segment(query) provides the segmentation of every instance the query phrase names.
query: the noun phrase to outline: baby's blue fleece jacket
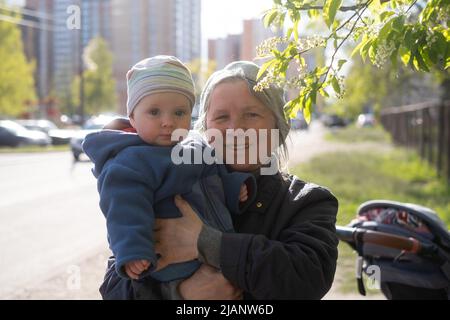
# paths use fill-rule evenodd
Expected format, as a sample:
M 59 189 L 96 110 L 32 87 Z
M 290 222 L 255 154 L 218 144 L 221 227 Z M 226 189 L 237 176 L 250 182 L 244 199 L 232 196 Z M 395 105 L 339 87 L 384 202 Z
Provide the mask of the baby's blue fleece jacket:
M 103 130 L 87 135 L 83 143 L 84 151 L 94 163 L 93 173 L 98 180 L 98 189 L 100 196 L 100 207 L 107 220 L 108 242 L 117 262 L 117 271 L 122 277 L 127 277 L 123 267 L 127 262 L 144 259 L 151 262 L 152 268 L 140 276 L 145 277 L 149 275 L 160 281 L 170 281 L 190 276 L 199 266 L 198 261 L 171 265 L 157 272 L 153 272 L 157 262 L 157 257 L 154 250 L 153 229 L 156 218 L 174 218 L 182 216 L 172 199 L 179 194 L 188 201 L 204 222 L 222 231 L 229 232 L 233 230 L 230 214 L 238 214 L 245 211 L 246 207 L 252 202 L 255 194 L 256 182 L 253 176 L 249 174 L 227 171 L 224 165 L 212 164 L 174 164 L 171 158 L 172 147 L 153 146 L 144 142 L 137 134 L 114 130 Z M 181 148 L 181 154 L 201 149 L 209 148 L 202 140 L 188 139 L 177 145 Z M 240 187 L 245 181 L 250 191 L 249 199 L 243 204 L 239 202 Z

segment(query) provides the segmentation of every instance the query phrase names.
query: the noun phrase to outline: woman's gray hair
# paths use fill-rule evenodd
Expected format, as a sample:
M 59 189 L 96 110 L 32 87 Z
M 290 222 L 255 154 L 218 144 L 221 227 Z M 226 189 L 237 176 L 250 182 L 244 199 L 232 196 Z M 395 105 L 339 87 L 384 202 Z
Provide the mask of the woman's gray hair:
M 250 61 L 239 61 L 228 64 L 224 69 L 217 71 L 210 76 L 202 92 L 200 99 L 199 112 L 198 119 L 194 127 L 202 133 L 207 129 L 206 120 L 206 116 L 209 108 L 211 95 L 215 88 L 220 84 L 228 82 L 244 81 L 247 83 L 250 93 L 258 99 L 268 108 L 272 111 L 276 121 L 276 127 L 279 131 L 279 136 L 280 146 L 277 155 L 279 158 L 279 165 L 287 163 L 288 157 L 288 152 L 286 140 L 290 130 L 290 125 L 285 116 L 283 108 L 285 104 L 284 91 L 281 87 L 271 86 L 260 91 L 255 91 L 254 87 L 257 83 L 256 78 L 259 71 L 259 66 Z

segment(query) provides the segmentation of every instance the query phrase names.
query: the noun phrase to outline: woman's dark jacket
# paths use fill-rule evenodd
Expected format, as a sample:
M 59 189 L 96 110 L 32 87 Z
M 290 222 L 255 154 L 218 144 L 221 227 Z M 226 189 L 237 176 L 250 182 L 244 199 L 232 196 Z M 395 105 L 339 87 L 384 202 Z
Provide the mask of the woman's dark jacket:
M 293 176 L 277 174 L 272 176 L 260 176 L 257 181 L 258 188 L 256 200 L 243 215 L 234 217 L 234 226 L 237 233 L 223 233 L 220 246 L 220 267 L 224 276 L 231 282 L 245 291 L 245 299 L 321 299 L 331 287 L 334 277 L 336 265 L 338 240 L 335 231 L 336 216 L 338 208 L 338 200 L 326 189 L 314 184 L 304 182 Z
M 219 268 L 228 280 L 245 291 L 244 299 L 321 299 L 332 286 L 336 265 L 338 240 L 335 231 L 336 216 L 338 208 L 338 201 L 327 189 L 301 180 L 294 176 L 278 174 L 271 176 L 257 176 L 257 192 L 256 199 L 246 212 L 239 216 L 233 216 L 236 233 L 223 233 L 209 227 L 204 227 L 199 237 L 198 246 L 201 260 Z M 126 293 L 130 299 L 162 299 L 165 295 L 161 291 L 161 286 L 155 283 L 124 282 L 114 272 L 114 267 L 107 271 L 101 290 L 104 299 L 125 298 L 119 292 Z

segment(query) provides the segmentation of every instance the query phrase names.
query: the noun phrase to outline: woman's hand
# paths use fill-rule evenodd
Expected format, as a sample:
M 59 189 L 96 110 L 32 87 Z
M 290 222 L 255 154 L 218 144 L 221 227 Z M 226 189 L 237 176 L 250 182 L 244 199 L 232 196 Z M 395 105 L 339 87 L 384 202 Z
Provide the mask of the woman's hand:
M 198 258 L 197 242 L 203 223 L 188 203 L 178 195 L 175 198 L 175 204 L 182 213 L 182 217 L 178 218 L 164 219 L 156 219 L 154 234 L 155 240 L 155 252 L 161 256 L 157 263 L 156 271 L 161 269 L 170 264 L 183 262 L 192 260 Z
M 242 299 L 242 290 L 232 285 L 223 275 L 220 271 L 206 264 L 202 264 L 200 268 L 189 278 L 183 281 L 179 285 L 178 290 L 183 299 L 188 300 L 238 300 Z

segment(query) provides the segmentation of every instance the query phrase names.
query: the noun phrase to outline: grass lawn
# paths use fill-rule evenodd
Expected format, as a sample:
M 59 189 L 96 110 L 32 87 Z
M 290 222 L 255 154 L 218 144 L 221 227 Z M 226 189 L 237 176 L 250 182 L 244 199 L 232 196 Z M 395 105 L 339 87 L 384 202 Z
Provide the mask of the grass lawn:
M 429 207 L 436 211 L 446 224 L 450 227 L 450 188 L 442 181 L 437 178 L 436 173 L 426 162 L 421 160 L 413 151 L 398 148 L 393 151 L 378 153 L 374 150 L 369 152 L 365 151 L 348 153 L 344 152 L 329 153 L 320 155 L 309 162 L 296 167 L 290 171 L 304 180 L 313 182 L 330 188 L 339 201 L 339 210 L 337 220 L 338 225 L 346 225 L 355 216 L 357 208 L 362 202 L 373 199 L 386 199 L 404 202 L 410 202 Z M 339 267 L 344 270 L 344 281 L 340 287 L 343 292 L 356 291 L 356 282 L 354 276 L 354 260 L 355 256 L 344 242 L 339 245 Z
M 63 145 L 55 146 L 50 146 L 45 147 L 39 146 L 32 146 L 10 147 L 0 147 L 0 154 L 3 153 L 28 153 L 47 152 L 51 152 L 66 151 L 70 150 L 70 146 L 68 145 Z
M 365 142 L 377 142 L 390 143 L 391 139 L 388 133 L 380 126 L 359 128 L 353 125 L 342 128 L 337 128 L 332 130 L 326 134 L 325 139 L 329 141 L 344 142 L 348 143 Z

